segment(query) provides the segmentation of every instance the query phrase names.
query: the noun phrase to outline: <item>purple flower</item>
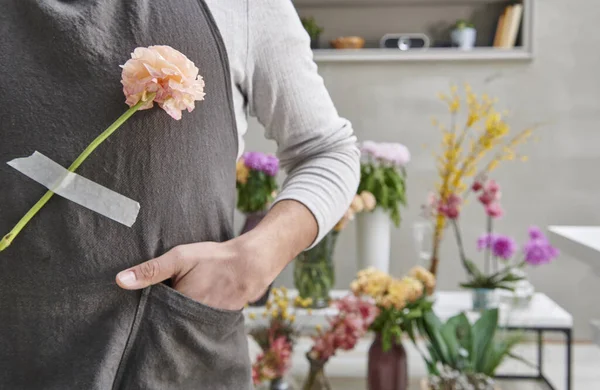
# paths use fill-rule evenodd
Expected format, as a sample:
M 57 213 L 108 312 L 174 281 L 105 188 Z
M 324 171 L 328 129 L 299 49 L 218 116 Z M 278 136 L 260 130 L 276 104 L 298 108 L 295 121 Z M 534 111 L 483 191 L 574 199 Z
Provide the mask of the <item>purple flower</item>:
M 263 167 L 263 171 L 268 175 L 270 176 L 274 176 L 278 174 L 279 168 L 279 162 L 278 158 L 272 155 L 268 155 L 267 154 L 265 163 Z
M 510 259 L 514 254 L 516 252 L 517 248 L 516 242 L 511 238 L 507 236 L 492 234 L 484 234 L 480 236 L 477 242 L 477 249 L 480 251 L 486 249 L 491 249 L 492 253 L 495 257 L 499 257 L 506 260 Z
M 266 154 L 259 152 L 246 152 L 243 156 L 244 162 L 246 166 L 250 169 L 255 170 L 262 171 L 266 161 Z
M 495 239 L 495 235 L 493 234 L 487 234 L 487 233 L 480 236 L 477 241 L 477 251 L 481 251 L 485 249 L 489 249 L 492 245 Z
M 501 258 L 505 260 L 509 260 L 513 256 L 516 251 L 517 247 L 516 242 L 511 238 L 507 236 L 502 236 L 500 235 L 495 237 L 491 243 L 491 249 L 494 256 Z
M 535 226 L 530 226 L 532 227 L 529 227 L 528 231 L 530 239 L 534 240 L 535 239 L 542 239 L 546 240 L 546 238 L 545 236 L 539 227 Z
M 260 152 L 246 152 L 242 157 L 246 166 L 250 169 L 256 171 L 260 171 L 270 176 L 274 176 L 278 173 L 279 169 L 279 161 L 276 157 L 272 155 L 268 155 Z

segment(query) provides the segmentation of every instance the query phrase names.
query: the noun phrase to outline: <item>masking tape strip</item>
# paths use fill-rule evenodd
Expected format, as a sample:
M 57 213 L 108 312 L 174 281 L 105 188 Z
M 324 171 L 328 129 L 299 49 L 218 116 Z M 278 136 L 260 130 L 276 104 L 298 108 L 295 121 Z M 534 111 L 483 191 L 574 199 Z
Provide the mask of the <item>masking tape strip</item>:
M 71 172 L 42 154 L 36 151 L 30 157 L 18 158 L 7 163 L 9 165 L 25 175 L 46 187 L 54 193 L 113 220 L 130 227 L 135 223 L 140 209 L 139 203 L 83 177 Z

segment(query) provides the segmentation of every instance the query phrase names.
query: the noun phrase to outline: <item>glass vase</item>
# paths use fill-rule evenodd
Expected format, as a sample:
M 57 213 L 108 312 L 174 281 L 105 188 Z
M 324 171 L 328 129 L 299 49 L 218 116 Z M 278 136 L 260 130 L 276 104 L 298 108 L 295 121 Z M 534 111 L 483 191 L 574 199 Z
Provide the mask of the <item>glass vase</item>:
M 423 220 L 413 224 L 413 234 L 417 255 L 417 265 L 421 266 L 427 269 L 430 269 L 432 260 L 432 256 L 434 231 L 434 227 L 431 221 Z
M 290 383 L 283 378 L 279 377 L 274 379 L 270 382 L 269 390 L 293 390 L 293 388 Z
M 332 231 L 323 238 L 323 240 L 314 247 L 302 253 L 296 258 L 294 266 L 294 284 L 300 297 L 304 299 L 312 298 L 312 308 L 323 308 L 328 306 L 330 301 L 329 294 L 334 285 L 335 281 L 333 258 L 334 249 L 339 233 Z
M 325 374 L 324 369 L 326 361 L 316 360 L 307 355 L 310 365 L 309 373 L 306 379 L 302 388 L 304 390 L 333 390 Z

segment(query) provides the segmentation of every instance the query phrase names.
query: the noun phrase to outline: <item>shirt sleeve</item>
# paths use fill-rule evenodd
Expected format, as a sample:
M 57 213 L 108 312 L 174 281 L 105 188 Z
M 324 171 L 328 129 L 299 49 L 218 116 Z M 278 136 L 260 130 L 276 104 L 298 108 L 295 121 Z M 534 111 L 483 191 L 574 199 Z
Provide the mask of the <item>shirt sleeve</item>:
M 247 94 L 250 113 L 264 126 L 266 138 L 276 140 L 278 157 L 287 177 L 275 203 L 285 199 L 295 200 L 305 205 L 313 214 L 318 224 L 319 234 L 313 246 L 321 240 L 341 218 L 350 205 L 359 183 L 359 153 L 352 127 L 349 121 L 340 117 L 317 70 L 310 47 L 310 38 L 304 29 L 291 1 L 287 0 L 249 0 L 248 18 L 249 40 L 245 89 Z

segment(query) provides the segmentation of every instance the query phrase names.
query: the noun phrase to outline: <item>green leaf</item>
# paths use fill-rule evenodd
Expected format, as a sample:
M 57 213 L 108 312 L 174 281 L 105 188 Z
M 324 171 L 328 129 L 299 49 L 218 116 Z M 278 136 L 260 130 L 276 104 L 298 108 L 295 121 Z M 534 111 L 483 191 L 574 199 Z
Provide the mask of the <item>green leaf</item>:
M 425 313 L 423 317 L 428 339 L 432 347 L 443 364 L 450 365 L 450 361 L 451 361 L 447 345 L 444 338 L 441 333 L 442 328 L 442 324 L 438 317 L 435 315 L 433 311 Z
M 473 352 L 471 356 L 471 362 L 476 371 L 477 372 L 481 372 L 481 367 L 485 361 L 486 354 L 490 353 L 490 350 L 498 324 L 498 309 L 490 309 L 483 312 L 481 316 L 473 326 L 472 331 L 473 347 L 472 345 Z
M 480 372 L 488 376 L 494 376 L 495 372 L 502 362 L 506 359 L 513 348 L 523 339 L 521 334 L 513 334 L 501 341 L 495 340 L 490 347 L 488 353 L 486 353 Z

